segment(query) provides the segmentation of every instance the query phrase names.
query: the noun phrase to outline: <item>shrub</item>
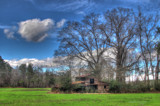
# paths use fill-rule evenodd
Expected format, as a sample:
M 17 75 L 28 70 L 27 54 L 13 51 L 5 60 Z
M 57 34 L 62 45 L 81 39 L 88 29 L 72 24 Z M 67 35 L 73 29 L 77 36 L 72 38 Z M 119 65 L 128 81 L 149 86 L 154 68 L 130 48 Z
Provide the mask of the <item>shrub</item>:
M 124 83 L 121 83 L 114 80 L 113 79 L 110 83 L 109 88 L 109 92 L 116 93 L 136 93 L 140 92 L 138 93 L 143 92 L 153 91 L 153 87 L 149 85 L 150 86 L 147 85 L 142 81 L 133 82 L 128 84 Z M 160 88 L 160 86 L 158 87 L 156 88 Z
M 155 86 L 155 90 L 160 91 L 160 83 Z
M 55 91 L 56 89 L 60 91 L 58 92 L 69 93 L 72 91 L 73 85 L 72 87 L 71 75 L 70 71 L 67 71 L 59 74 L 59 79 L 58 88 L 57 88 L 54 86 L 52 87 L 52 91 Z M 55 85 L 55 83 L 54 79 L 50 80 L 51 82 L 50 81 L 51 84 Z
M 97 93 L 98 91 L 96 89 L 90 88 L 86 88 L 85 91 L 87 93 Z
M 54 85 L 51 89 L 51 92 L 56 92 L 56 93 L 60 92 L 59 87 L 55 86 Z
M 85 92 L 85 88 L 84 86 L 83 88 L 81 84 L 75 84 L 77 85 L 72 85 L 72 91 L 75 92 L 80 92 L 81 93 Z
M 113 79 L 110 83 L 109 88 L 109 92 L 118 93 L 120 93 L 120 89 L 121 85 L 120 83 L 114 80 Z

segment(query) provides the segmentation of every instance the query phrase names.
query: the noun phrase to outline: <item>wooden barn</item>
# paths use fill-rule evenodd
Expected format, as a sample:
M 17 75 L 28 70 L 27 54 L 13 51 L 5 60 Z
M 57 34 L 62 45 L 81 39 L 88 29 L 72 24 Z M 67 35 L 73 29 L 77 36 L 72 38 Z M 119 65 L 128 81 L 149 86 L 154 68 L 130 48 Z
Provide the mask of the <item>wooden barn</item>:
M 82 88 L 87 89 L 97 90 L 99 92 L 108 92 L 109 84 L 105 83 L 101 81 L 98 81 L 96 78 L 89 74 L 85 75 L 77 76 L 74 83 L 73 81 L 72 84 L 79 84 Z

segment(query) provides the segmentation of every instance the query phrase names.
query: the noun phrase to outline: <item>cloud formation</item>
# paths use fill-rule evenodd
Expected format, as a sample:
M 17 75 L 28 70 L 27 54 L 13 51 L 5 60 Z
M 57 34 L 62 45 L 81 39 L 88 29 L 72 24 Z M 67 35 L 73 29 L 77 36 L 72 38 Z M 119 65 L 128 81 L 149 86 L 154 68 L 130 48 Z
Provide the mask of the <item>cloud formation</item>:
M 95 3 L 94 0 L 52 0 L 54 1 L 50 0 L 31 0 L 30 2 L 36 6 L 37 8 L 50 11 L 59 11 L 63 12 L 68 11 L 68 12 L 80 10 L 82 9 L 88 11 L 91 9 L 93 8 L 91 7 L 95 7 Z
M 12 66 L 12 67 L 16 67 L 21 65 L 22 64 L 29 64 L 30 63 L 34 65 L 32 66 L 43 67 L 53 67 L 54 66 L 53 62 L 53 58 L 48 58 L 40 60 L 35 58 L 27 59 L 29 58 L 25 58 L 18 60 L 12 59 L 14 60 L 4 60 Z
M 16 26 L 12 26 L 14 27 L 4 29 L 4 33 L 8 39 L 16 39 L 16 37 L 14 35 L 17 29 L 17 27 Z
M 49 58 L 43 59 L 29 58 L 24 58 L 19 60 L 15 59 L 11 60 L 3 60 L 8 63 L 9 63 L 11 67 L 16 68 L 16 67 L 21 65 L 22 64 L 27 64 L 25 65 L 31 64 L 35 67 L 50 68 L 55 68 L 55 69 L 59 68 L 63 66 L 67 66 L 68 64 L 68 60 L 67 62 L 66 57 L 63 57 L 59 58 Z M 75 66 L 79 65 L 80 60 L 78 59 L 76 59 L 74 63 Z M 83 64 L 86 64 L 86 62 L 83 62 Z
M 138 2 L 145 3 L 149 3 L 151 1 L 149 0 L 126 0 L 128 2 L 136 2 L 134 3 Z M 123 1 L 124 1 L 124 0 L 123 0 Z
M 3 29 L 10 28 L 10 26 L 0 24 L 0 29 Z
M 23 38 L 27 40 L 27 41 L 38 42 L 39 42 L 45 39 L 48 35 L 49 31 L 51 31 L 54 25 L 54 21 L 51 19 L 45 19 L 41 21 L 40 19 L 33 19 L 29 20 L 23 21 L 19 23 L 19 28 L 18 32 L 21 36 Z
M 141 6 L 148 10 L 152 9 L 156 10 L 159 9 L 159 4 L 160 4 L 159 0 L 29 0 L 35 7 L 41 10 L 51 11 L 66 12 L 71 12 L 82 15 L 87 14 L 93 12 L 105 12 L 107 9 L 112 8 L 119 7 L 136 8 L 136 10 L 138 6 Z
M 66 21 L 66 19 L 62 19 L 61 21 L 57 22 L 57 28 L 59 28 L 63 27 Z
M 4 29 L 4 33 L 8 39 L 14 39 L 14 32 L 8 29 Z

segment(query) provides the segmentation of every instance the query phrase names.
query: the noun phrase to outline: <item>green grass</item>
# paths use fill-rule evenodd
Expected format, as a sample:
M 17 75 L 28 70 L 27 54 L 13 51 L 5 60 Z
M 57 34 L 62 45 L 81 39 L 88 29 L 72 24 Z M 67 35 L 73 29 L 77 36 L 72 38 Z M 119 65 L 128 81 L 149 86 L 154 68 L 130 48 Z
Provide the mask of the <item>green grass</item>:
M 150 93 L 138 94 L 48 94 L 49 91 L 50 93 L 50 89 L 48 88 L 5 88 L 0 88 L 0 106 L 160 106 L 160 94 L 154 94 Z

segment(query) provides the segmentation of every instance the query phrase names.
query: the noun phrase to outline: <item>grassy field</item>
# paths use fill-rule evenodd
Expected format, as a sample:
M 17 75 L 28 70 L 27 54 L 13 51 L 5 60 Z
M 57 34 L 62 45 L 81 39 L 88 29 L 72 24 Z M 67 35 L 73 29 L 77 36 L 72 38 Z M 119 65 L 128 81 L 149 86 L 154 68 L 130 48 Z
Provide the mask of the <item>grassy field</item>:
M 33 88 L 35 89 L 29 88 L 0 88 L 0 106 L 160 106 L 160 94 L 155 94 L 157 93 L 151 94 L 152 93 L 144 94 L 48 94 L 49 91 L 50 93 L 50 89 L 48 88 Z

